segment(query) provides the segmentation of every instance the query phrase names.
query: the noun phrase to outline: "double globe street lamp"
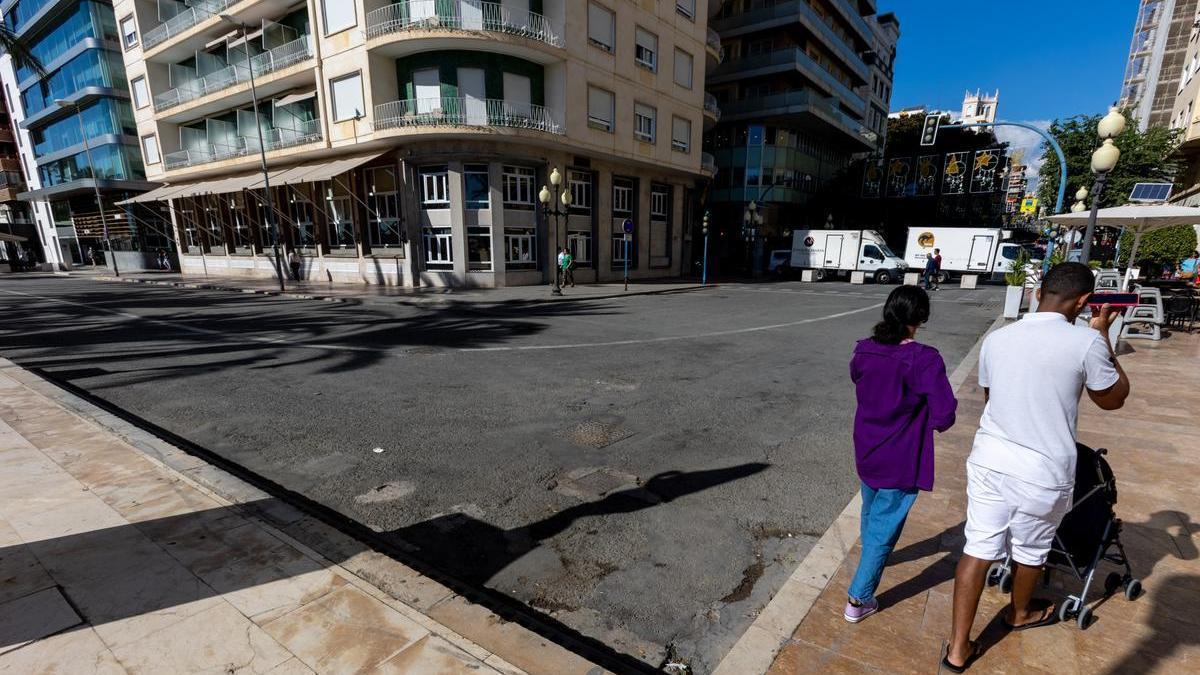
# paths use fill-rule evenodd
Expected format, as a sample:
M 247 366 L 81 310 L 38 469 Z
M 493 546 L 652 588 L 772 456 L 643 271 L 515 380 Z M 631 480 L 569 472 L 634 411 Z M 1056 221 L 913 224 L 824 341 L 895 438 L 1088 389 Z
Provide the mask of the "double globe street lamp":
M 539 193 L 539 197 L 545 216 L 554 216 L 554 245 L 553 258 L 554 262 L 552 295 L 561 296 L 560 275 L 561 270 L 558 259 L 559 247 L 559 227 L 561 218 L 569 216 L 569 208 L 572 202 L 571 190 L 562 190 L 562 177 L 557 168 L 553 168 L 549 177 L 554 192 L 544 185 Z M 556 207 L 560 201 L 563 208 Z
M 1097 128 L 1098 134 L 1103 144 L 1092 154 L 1091 169 L 1097 178 L 1092 193 L 1091 211 L 1083 241 L 1080 259 L 1086 264 L 1090 259 L 1092 243 L 1094 236 L 1100 201 L 1108 176 L 1115 167 L 1120 157 L 1120 151 L 1113 139 L 1118 136 L 1126 129 L 1126 118 L 1116 107 L 1111 107 L 1108 113 L 1100 121 Z

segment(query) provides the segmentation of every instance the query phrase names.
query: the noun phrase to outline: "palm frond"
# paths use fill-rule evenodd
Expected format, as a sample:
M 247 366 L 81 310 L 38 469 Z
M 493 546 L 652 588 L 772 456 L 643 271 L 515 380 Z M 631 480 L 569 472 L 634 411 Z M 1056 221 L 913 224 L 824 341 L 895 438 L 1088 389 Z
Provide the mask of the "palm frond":
M 22 37 L 18 35 L 5 25 L 0 25 L 0 52 L 10 54 L 18 67 L 22 66 L 30 68 L 38 75 L 39 79 L 47 79 L 49 75 L 39 58 L 33 53 L 31 44 Z

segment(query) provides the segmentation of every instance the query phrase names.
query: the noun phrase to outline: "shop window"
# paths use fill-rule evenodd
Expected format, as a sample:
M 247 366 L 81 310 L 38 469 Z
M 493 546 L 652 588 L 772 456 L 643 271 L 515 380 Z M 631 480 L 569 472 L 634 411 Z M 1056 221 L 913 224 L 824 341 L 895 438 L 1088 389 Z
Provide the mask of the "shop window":
M 492 254 L 491 231 L 489 227 L 469 227 L 467 231 L 468 267 L 472 270 L 492 270 Z
M 364 172 L 367 191 L 367 225 L 369 241 L 372 249 L 400 248 L 404 242 L 399 209 L 399 188 L 395 169 L 391 167 L 367 168 Z

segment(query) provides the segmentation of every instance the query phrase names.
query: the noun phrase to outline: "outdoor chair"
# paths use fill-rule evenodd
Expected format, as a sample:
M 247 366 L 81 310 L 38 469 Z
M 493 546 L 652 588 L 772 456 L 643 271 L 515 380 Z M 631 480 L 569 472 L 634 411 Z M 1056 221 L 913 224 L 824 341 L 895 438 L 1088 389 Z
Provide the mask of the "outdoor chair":
M 1182 330 L 1186 324 L 1189 331 L 1194 327 L 1197 306 L 1197 298 L 1189 293 L 1177 293 L 1166 296 L 1163 301 L 1166 324 L 1169 326 L 1177 324 Z
M 1120 275 L 1114 271 L 1103 271 L 1098 274 L 1096 278 L 1095 290 L 1098 292 L 1119 292 L 1121 281 Z
M 1161 340 L 1161 329 L 1165 322 L 1162 293 L 1156 288 L 1139 286 L 1134 288 L 1139 297 L 1139 304 L 1126 310 L 1121 337 L 1128 339 L 1150 339 L 1156 341 Z M 1130 330 L 1135 327 L 1139 327 L 1137 333 Z

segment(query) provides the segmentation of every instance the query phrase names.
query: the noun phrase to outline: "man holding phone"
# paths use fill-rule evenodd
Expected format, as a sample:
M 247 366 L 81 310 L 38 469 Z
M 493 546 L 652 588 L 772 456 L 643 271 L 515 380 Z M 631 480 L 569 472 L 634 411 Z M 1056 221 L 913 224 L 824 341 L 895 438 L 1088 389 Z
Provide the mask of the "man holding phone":
M 1107 304 L 1098 309 L 1088 327 L 1074 325 L 1092 295 L 1095 281 L 1091 269 L 1079 262 L 1057 264 L 1045 275 L 1040 290 L 1038 311 L 989 335 L 982 344 L 979 363 L 979 384 L 985 393 L 985 407 L 968 461 L 966 543 L 955 575 L 952 636 L 942 666 L 953 672 L 963 672 L 980 653 L 969 637 L 990 564 L 1011 551 L 1015 569 L 1010 605 L 1002 619 L 1013 631 L 1053 624 L 1057 613 L 1055 604 L 1031 598 L 1059 524 L 1071 505 L 1076 463 L 1076 423 L 1080 398 L 1084 389 L 1099 408 L 1112 411 L 1122 407 L 1130 391 L 1129 381 L 1119 364 L 1108 334 L 1117 313 Z

